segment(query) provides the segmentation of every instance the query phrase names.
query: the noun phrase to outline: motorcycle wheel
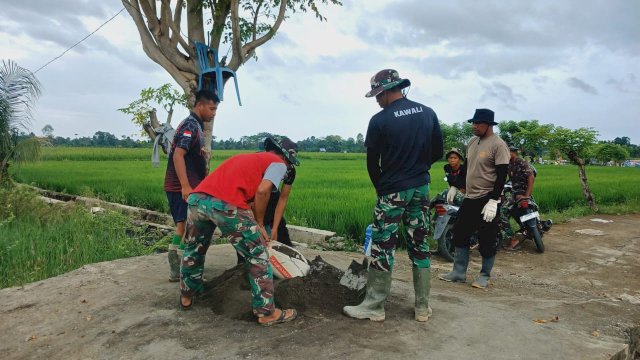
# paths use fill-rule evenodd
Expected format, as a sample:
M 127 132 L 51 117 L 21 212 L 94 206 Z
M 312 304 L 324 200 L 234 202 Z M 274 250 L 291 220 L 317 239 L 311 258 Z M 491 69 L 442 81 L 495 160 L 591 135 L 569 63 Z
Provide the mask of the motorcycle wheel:
M 538 253 L 542 253 L 546 250 L 543 243 L 541 234 L 537 226 L 533 226 L 535 227 L 530 227 L 529 230 L 535 243 L 536 247 Z
M 438 240 L 438 251 L 441 256 L 450 262 L 454 262 L 455 252 L 455 248 L 452 243 L 453 237 L 453 224 L 448 224 L 443 232 L 443 233 Z

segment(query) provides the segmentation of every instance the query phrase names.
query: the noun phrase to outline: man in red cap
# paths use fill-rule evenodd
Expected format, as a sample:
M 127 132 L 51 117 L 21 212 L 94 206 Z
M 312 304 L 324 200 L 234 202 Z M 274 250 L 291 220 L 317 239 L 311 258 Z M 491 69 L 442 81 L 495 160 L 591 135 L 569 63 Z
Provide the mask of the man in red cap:
M 437 116 L 431 108 L 406 98 L 401 90 L 411 84 L 409 80 L 400 78 L 396 70 L 386 69 L 377 73 L 371 80 L 371 90 L 364 96 L 375 97 L 382 110 L 370 119 L 365 141 L 367 152 L 367 167 L 370 179 L 377 192 L 377 199 L 372 230 L 371 265 L 369 269 L 365 300 L 360 305 L 344 307 L 343 312 L 350 317 L 382 322 L 385 318 L 384 304 L 390 291 L 394 255 L 400 222 L 404 223 L 409 257 L 412 264 L 415 295 L 414 315 L 416 321 L 427 321 L 432 312 L 428 302 L 430 287 L 430 256 L 427 238 L 431 234 L 428 222 L 429 169 L 443 154 L 443 140 Z
M 245 259 L 252 296 L 252 310 L 258 319 L 258 323 L 266 326 L 296 319 L 297 313 L 294 309 L 276 309 L 274 303 L 273 273 L 270 266 L 266 243 L 269 238 L 264 223 L 264 215 L 273 187 L 279 186 L 287 171 L 287 167 L 299 165 L 294 142 L 285 138 L 278 142 L 273 150 L 265 152 L 235 155 L 222 163 L 197 186 L 187 200 L 188 210 L 184 242 L 185 248 L 181 266 L 181 297 L 180 304 L 183 310 L 190 309 L 195 296 L 203 291 L 202 278 L 205 258 L 214 230 L 218 227 L 240 255 Z M 253 202 L 253 212 L 249 204 Z

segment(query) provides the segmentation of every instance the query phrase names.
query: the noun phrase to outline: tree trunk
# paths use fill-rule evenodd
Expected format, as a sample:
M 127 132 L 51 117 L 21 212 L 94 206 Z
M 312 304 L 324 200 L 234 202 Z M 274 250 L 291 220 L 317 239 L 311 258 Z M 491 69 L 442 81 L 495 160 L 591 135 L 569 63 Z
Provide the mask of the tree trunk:
M 273 38 L 284 20 L 289 1 L 272 2 L 279 7 L 270 30 L 260 34 L 260 27 L 257 22 L 262 2 L 258 3 L 253 21 L 253 28 L 249 27 L 251 34 L 250 40 L 243 45 L 241 39 L 241 31 L 248 31 L 239 14 L 241 1 L 235 0 L 213 1 L 191 0 L 163 1 L 149 0 L 121 0 L 125 8 L 132 18 L 138 30 L 144 51 L 147 56 L 165 69 L 189 97 L 189 106 L 194 104 L 197 88 L 198 64 L 193 42 L 205 42 L 205 26 L 203 16 L 203 3 L 208 3 L 211 11 L 211 18 L 214 22 L 211 46 L 218 50 L 224 27 L 228 24 L 231 28 L 232 57 L 227 66 L 235 71 L 255 54 L 256 49 Z M 205 152 L 210 159 L 212 134 L 214 122 L 205 123 Z M 180 29 L 183 7 L 186 11 L 187 29 L 187 36 L 183 38 Z M 314 4 L 310 0 L 309 5 L 319 17 Z M 158 2 L 160 6 L 158 13 Z
M 568 155 L 571 160 L 575 162 L 578 166 L 579 174 L 580 179 L 584 196 L 589 206 L 594 212 L 598 210 L 593 195 L 590 190 L 587 179 L 585 167 L 585 162 L 582 158 L 578 157 L 575 152 L 570 152 Z

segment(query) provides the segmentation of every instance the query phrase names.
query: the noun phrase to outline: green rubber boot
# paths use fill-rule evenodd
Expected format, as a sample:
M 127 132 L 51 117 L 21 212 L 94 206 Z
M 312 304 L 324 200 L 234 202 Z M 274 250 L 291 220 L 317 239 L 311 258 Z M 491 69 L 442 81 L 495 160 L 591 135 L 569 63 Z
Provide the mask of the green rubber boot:
M 431 282 L 431 272 L 430 268 L 419 268 L 413 267 L 413 280 L 415 296 L 415 320 L 421 322 L 426 322 L 432 314 L 432 310 L 429 304 L 429 297 Z
M 168 260 L 170 268 L 169 281 L 171 282 L 175 282 L 179 281 L 180 277 L 180 269 L 181 257 L 178 253 L 179 249 L 178 250 L 179 246 L 177 245 L 170 244 L 168 251 Z
M 344 314 L 353 318 L 360 319 L 369 319 L 372 321 L 385 321 L 385 313 L 384 304 L 390 292 L 392 271 L 381 271 L 373 268 L 369 268 L 365 299 L 358 306 L 345 306 L 343 309 Z
M 477 288 L 485 288 L 489 285 L 490 279 L 490 274 L 495 260 L 495 256 L 490 257 L 482 257 L 482 266 L 480 274 L 472 284 L 472 287 Z
M 468 266 L 469 258 L 469 247 L 456 247 L 455 250 L 454 264 L 451 272 L 444 274 L 438 276 L 442 280 L 450 282 L 466 282 L 466 274 Z

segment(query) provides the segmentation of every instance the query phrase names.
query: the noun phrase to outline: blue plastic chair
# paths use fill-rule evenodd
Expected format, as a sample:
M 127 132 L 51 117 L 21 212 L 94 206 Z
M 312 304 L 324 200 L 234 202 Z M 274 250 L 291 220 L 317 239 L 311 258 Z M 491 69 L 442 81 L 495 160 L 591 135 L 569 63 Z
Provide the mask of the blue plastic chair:
M 216 92 L 220 100 L 223 101 L 223 94 L 224 90 L 223 85 L 223 80 L 225 76 L 229 77 L 233 77 L 239 105 L 242 106 L 239 91 L 237 79 L 235 71 L 227 67 L 220 66 L 218 55 L 216 50 L 200 42 L 195 42 L 198 61 L 200 69 L 200 74 L 198 80 L 198 90 L 202 89 L 205 82 L 205 78 L 209 79 L 211 90 Z M 209 53 L 213 61 L 213 65 L 211 67 Z M 215 81 L 215 88 L 213 85 L 213 81 Z

